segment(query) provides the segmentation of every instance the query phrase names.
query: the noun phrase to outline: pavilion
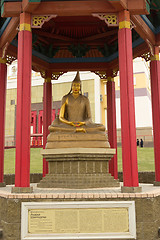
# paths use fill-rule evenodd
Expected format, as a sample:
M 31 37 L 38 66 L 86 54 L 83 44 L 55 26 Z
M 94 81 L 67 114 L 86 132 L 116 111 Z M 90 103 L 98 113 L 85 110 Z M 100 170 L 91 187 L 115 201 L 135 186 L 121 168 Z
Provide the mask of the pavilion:
M 120 75 L 121 126 L 122 144 L 123 174 L 124 186 L 123 191 L 128 191 L 135 192 L 140 190 L 138 178 L 137 155 L 134 98 L 133 73 L 133 59 L 140 56 L 150 61 L 153 121 L 154 139 L 155 165 L 155 185 L 160 185 L 160 74 L 159 50 L 160 40 L 160 4 L 159 0 L 54 0 L 1 0 L 0 43 L 0 100 L 1 104 L 0 115 L 0 186 L 5 186 L 3 179 L 4 153 L 5 105 L 6 89 L 7 69 L 6 64 L 18 59 L 17 89 L 16 150 L 15 186 L 12 191 L 18 192 L 31 191 L 30 184 L 30 125 L 31 103 L 31 70 L 40 72 L 44 79 L 44 96 L 43 100 L 44 122 L 43 130 L 44 148 L 48 132 L 48 127 L 51 122 L 51 102 L 52 104 L 51 80 L 56 79 L 65 72 L 78 70 L 81 71 L 89 70 L 96 73 L 102 78 L 107 79 L 107 96 L 108 138 L 112 148 L 117 148 L 116 125 L 115 96 L 115 86 L 114 79 L 119 69 Z M 117 156 L 110 161 L 110 172 L 117 180 Z M 48 167 L 44 158 L 43 167 L 43 177 L 48 171 Z

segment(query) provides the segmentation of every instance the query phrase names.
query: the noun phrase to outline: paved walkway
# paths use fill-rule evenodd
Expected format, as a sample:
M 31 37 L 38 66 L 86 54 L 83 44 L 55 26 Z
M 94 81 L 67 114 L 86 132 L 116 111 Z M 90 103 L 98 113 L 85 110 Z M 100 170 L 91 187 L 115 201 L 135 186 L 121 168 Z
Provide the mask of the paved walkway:
M 11 193 L 11 190 L 14 185 L 8 185 L 5 187 L 1 187 L 0 190 L 0 197 L 9 198 L 31 198 L 62 199 L 94 199 L 92 198 L 99 200 L 97 199 L 116 198 L 150 198 L 160 196 L 160 186 L 154 186 L 151 184 L 139 184 L 142 188 L 142 192 L 140 193 L 121 193 L 121 187 L 112 188 L 86 189 L 65 189 L 45 188 L 37 188 L 37 184 L 30 184 L 33 188 L 33 193 Z M 123 185 L 121 182 L 121 186 Z

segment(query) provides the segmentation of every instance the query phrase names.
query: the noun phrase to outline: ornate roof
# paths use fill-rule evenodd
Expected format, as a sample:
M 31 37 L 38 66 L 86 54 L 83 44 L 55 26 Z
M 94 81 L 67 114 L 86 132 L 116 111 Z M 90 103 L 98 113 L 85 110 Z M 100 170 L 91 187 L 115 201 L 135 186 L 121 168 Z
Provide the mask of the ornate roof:
M 17 52 L 18 36 L 17 38 L 18 31 L 19 15 L 23 6 L 28 2 L 26 9 L 32 13 L 32 33 L 33 63 L 34 69 L 45 68 L 52 68 L 51 64 L 60 71 L 60 64 L 63 69 L 66 63 L 75 63 L 75 67 L 79 66 L 79 70 L 82 70 L 82 64 L 85 71 L 89 66 L 96 70 L 103 70 L 107 67 L 113 66 L 114 70 L 118 68 L 118 11 L 122 10 L 126 8 L 130 9 L 131 15 L 133 50 L 133 58 L 152 51 L 153 46 L 160 45 L 160 0 L 136 0 L 137 1 L 143 3 L 143 7 L 135 5 L 135 0 L 128 0 L 126 1 L 120 0 L 114 1 L 110 0 L 84 1 L 71 1 L 63 0 L 59 1 L 45 0 L 32 0 L 28 1 L 10 0 L 3 0 L 1 3 L 1 7 L 0 36 L 2 36 L 0 40 L 0 48 L 5 48 L 7 54 L 16 57 Z M 11 32 L 8 36 L 8 38 L 5 38 L 6 29 Z M 113 11 L 105 13 L 104 6 L 107 11 Z M 74 70 L 74 67 L 70 67 L 70 70 Z M 12 44 L 7 45 L 7 41 Z M 95 7 L 94 3 L 97 3 L 96 8 Z M 125 6 L 124 2 L 129 5 Z M 46 5 L 42 5 L 44 1 Z M 42 11 L 43 15 L 39 15 Z

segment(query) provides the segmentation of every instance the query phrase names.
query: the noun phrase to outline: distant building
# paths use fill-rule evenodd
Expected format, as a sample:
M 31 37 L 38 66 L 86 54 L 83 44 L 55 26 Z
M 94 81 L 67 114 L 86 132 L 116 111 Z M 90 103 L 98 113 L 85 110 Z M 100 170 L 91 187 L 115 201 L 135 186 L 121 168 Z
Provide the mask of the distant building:
M 143 59 L 141 58 L 137 58 L 133 61 L 134 79 L 134 86 L 135 106 L 135 110 L 136 128 L 137 138 L 141 138 L 146 142 L 151 141 L 152 143 L 152 117 L 151 98 L 150 77 L 150 71 L 148 63 Z M 116 119 L 118 142 L 121 141 L 121 121 L 120 100 L 120 84 L 119 73 L 118 75 L 115 79 L 116 101 Z M 106 125 L 107 126 L 107 100 L 106 91 L 106 80 L 101 80 L 101 99 L 102 119 L 102 123 Z

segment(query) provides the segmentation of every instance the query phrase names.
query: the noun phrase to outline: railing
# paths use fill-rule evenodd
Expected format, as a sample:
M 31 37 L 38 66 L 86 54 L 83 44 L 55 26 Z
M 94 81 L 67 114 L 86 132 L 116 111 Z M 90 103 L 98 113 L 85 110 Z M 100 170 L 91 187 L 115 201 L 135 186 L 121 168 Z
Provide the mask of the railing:
M 31 134 L 31 138 L 30 145 L 31 148 L 41 148 L 43 145 L 43 135 L 42 133 L 40 134 Z M 14 136 L 11 136 L 10 139 L 6 139 L 5 144 L 5 149 L 11 148 L 15 148 L 16 142 L 15 144 Z M 145 142 L 153 142 L 153 135 L 137 135 L 136 138 L 140 140 L 141 139 Z M 121 143 L 121 136 L 117 136 L 117 142 L 120 143 Z
M 42 133 L 40 134 L 31 134 L 30 147 L 33 148 L 41 148 L 43 145 L 43 135 Z M 7 136 L 7 138 L 5 140 L 5 149 L 14 148 L 15 148 L 16 144 L 16 142 L 14 136 Z
M 42 147 L 43 145 L 43 134 L 42 133 L 40 134 L 31 134 L 31 141 L 30 146 L 34 148 Z

